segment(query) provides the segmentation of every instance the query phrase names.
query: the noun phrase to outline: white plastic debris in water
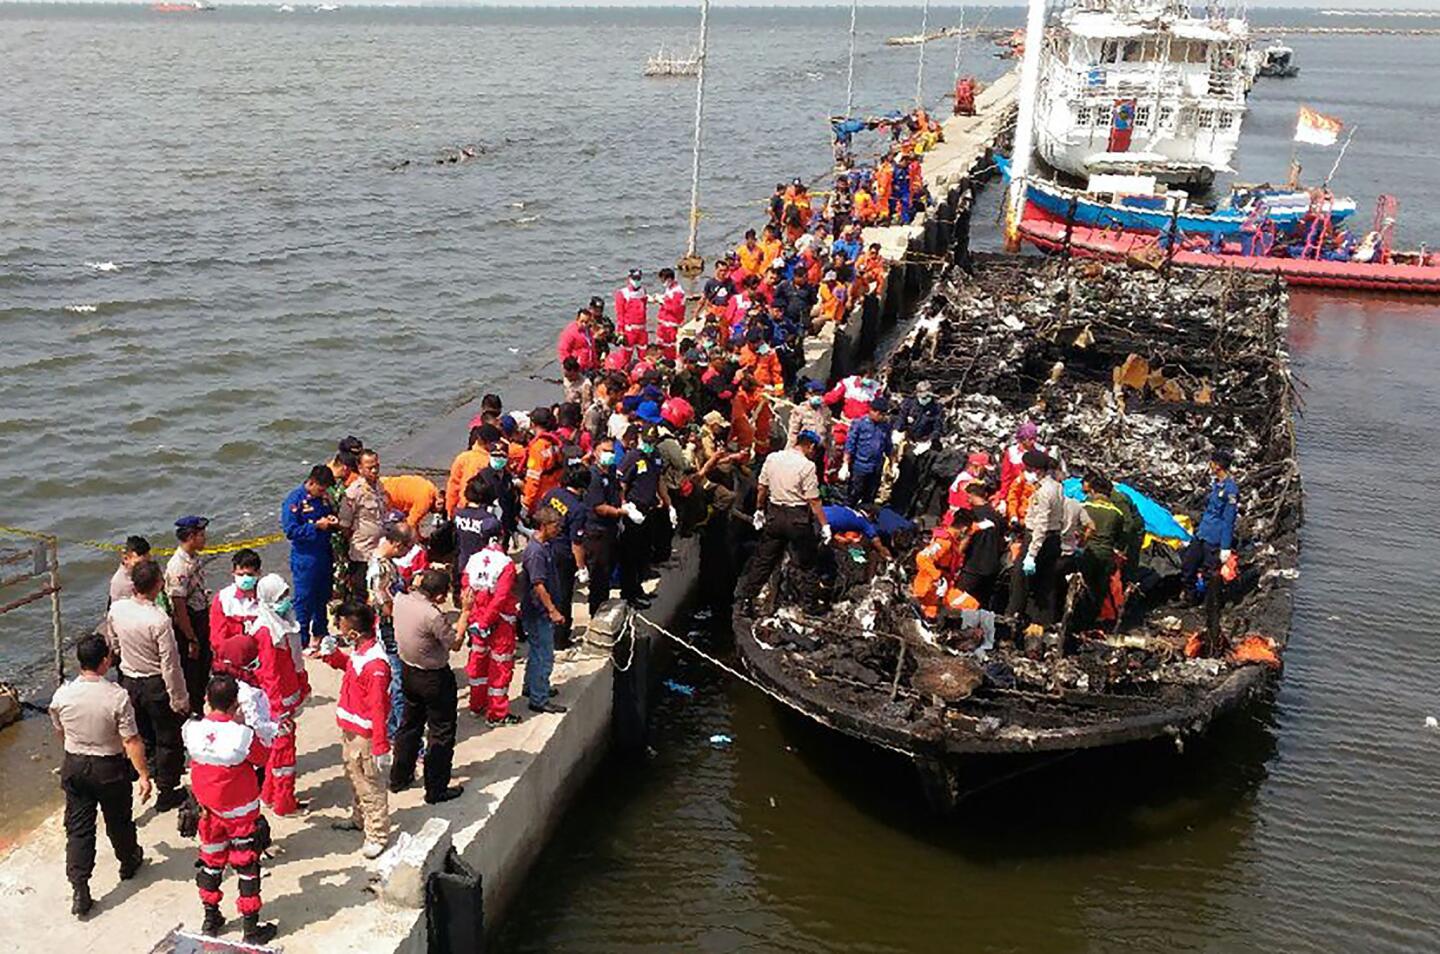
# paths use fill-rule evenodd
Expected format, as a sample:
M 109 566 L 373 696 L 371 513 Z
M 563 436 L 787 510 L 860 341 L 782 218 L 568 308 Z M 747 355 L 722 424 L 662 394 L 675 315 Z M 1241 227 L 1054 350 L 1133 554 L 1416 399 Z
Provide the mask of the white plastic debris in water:
M 1432 715 L 1425 718 L 1425 726 L 1430 729 L 1440 729 L 1440 719 L 1438 719 Z
M 714 734 L 709 738 L 709 742 L 713 747 L 718 748 L 728 747 L 733 741 L 732 737 L 726 734 Z
M 74 304 L 64 306 L 64 311 L 79 314 L 87 314 L 94 313 L 97 309 L 95 305 L 89 304 Z
M 113 261 L 96 262 L 88 261 L 84 265 L 100 272 L 117 272 L 122 268 Z

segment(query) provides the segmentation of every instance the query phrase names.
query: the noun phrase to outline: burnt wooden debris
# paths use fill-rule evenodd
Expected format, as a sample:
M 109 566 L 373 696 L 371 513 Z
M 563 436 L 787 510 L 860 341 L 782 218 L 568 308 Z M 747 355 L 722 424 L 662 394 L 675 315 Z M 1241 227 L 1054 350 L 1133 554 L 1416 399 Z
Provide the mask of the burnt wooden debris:
M 883 369 L 890 393 L 904 396 L 918 380 L 930 380 L 947 412 L 948 430 L 917 497 L 923 527 L 934 526 L 950 482 L 971 450 L 1001 451 L 1020 422 L 1031 418 L 1072 475 L 1098 470 L 1139 490 L 1178 514 L 1198 515 L 1209 487 L 1208 457 L 1214 447 L 1231 448 L 1242 495 L 1237 540 L 1241 576 L 1225 588 L 1220 645 L 1210 658 L 1187 657 L 1185 644 L 1206 627 L 1204 611 L 1180 599 L 1179 552 L 1160 542 L 1147 547 L 1125 617 L 1116 626 L 1077 632 L 1063 656 L 1054 640 L 1018 645 L 1005 618 L 998 619 L 996 650 L 978 657 L 963 633 L 923 626 L 908 593 L 919 538 L 888 566 L 842 564 L 829 612 L 823 618 L 804 615 L 782 572 L 759 619 L 736 618 L 737 649 L 755 677 L 834 729 L 910 754 L 925 770 L 927 786 L 955 794 L 954 759 L 971 754 L 1074 750 L 1203 731 L 1216 715 L 1265 690 L 1279 667 L 1233 659 L 1224 650 L 1246 636 L 1263 636 L 1282 654 L 1289 629 L 1303 505 L 1293 419 L 1297 398 L 1286 351 L 1287 294 L 1281 284 L 1215 272 L 1131 270 L 1092 263 L 997 258 L 979 260 L 973 273 L 952 268 L 938 277 L 930 294 L 943 303 L 935 317 L 921 317 Z

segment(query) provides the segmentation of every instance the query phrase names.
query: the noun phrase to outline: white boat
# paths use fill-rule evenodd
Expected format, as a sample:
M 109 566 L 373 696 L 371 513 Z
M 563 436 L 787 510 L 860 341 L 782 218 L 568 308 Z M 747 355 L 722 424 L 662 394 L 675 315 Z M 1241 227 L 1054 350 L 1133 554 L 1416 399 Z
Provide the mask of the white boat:
M 1044 34 L 1036 102 L 1035 147 L 1043 160 L 1056 169 L 1085 182 L 1092 175 L 1146 175 L 1168 185 L 1204 191 L 1219 173 L 1228 172 L 1239 139 L 1250 81 L 1249 28 L 1244 18 L 1198 18 L 1179 0 L 1073 0 Z
M 291 13 L 295 12 L 295 8 L 289 4 L 282 4 L 277 8 L 277 12 L 283 13 Z
M 658 52 L 647 59 L 643 72 L 644 76 L 667 77 L 685 77 L 698 75 L 701 55 L 695 49 L 685 56 L 667 54 L 662 45 Z
M 337 5 L 329 3 L 322 3 L 317 5 L 313 8 L 313 12 L 333 12 L 339 9 Z
M 885 40 L 886 45 L 895 46 L 917 45 L 939 39 L 957 36 L 962 32 L 962 27 L 953 26 L 925 33 L 890 37 Z

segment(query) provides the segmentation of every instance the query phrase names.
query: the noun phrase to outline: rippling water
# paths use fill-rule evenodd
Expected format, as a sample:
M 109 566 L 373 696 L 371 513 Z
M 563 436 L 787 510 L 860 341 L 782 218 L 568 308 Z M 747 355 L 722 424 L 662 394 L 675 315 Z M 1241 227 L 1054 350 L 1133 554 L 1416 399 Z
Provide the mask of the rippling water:
M 222 537 L 270 531 L 277 501 L 341 433 L 358 432 L 383 448 L 466 393 L 534 372 L 575 302 L 610 287 L 633 261 L 652 269 L 676 257 L 685 222 L 693 86 L 638 77 L 648 51 L 687 44 L 694 17 L 685 11 L 363 11 L 285 16 L 261 8 L 165 19 L 142 10 L 0 7 L 0 149 L 7 195 L 0 222 L 0 519 L 80 539 L 146 532 L 159 541 L 177 512 L 210 512 Z M 1309 508 L 1292 646 L 1279 698 L 1187 748 L 1081 756 L 1006 782 L 992 766 L 957 820 L 929 821 L 903 783 L 904 766 L 836 740 L 779 712 L 762 696 L 682 663 L 696 698 L 668 700 L 656 718 L 653 758 L 606 765 L 547 852 L 499 946 L 509 950 L 1421 951 L 1440 948 L 1434 874 L 1438 736 L 1421 727 L 1432 710 L 1440 590 L 1428 554 L 1440 525 L 1433 459 L 1440 441 L 1432 356 L 1440 344 L 1436 306 L 1297 293 L 1292 333 L 1295 367 L 1308 386 L 1299 437 Z M 716 11 L 701 239 L 708 249 L 758 217 L 769 183 L 827 166 L 825 114 L 843 105 L 844 12 Z M 1440 235 L 1432 188 L 1440 40 L 1294 37 L 1302 77 L 1257 86 L 1238 162 L 1246 180 L 1282 177 L 1296 102 L 1338 114 L 1361 128 L 1335 183 L 1368 206 L 1381 186 L 1402 196 L 1402 234 L 1414 242 Z M 859 108 L 881 111 L 914 95 L 914 51 L 883 50 L 880 38 L 918 28 L 913 11 L 862 11 Z M 109 558 L 66 547 L 70 621 L 78 627 L 95 608 Z M 43 621 L 11 615 L 0 622 L 0 674 L 11 675 L 44 655 Z M 931 97 L 949 87 L 954 48 L 930 46 L 926 82 Z M 487 148 L 473 163 L 434 166 L 441 151 L 474 142 Z M 1003 66 L 979 43 L 967 50 L 966 69 L 993 76 Z M 1322 175 L 1334 153 L 1306 152 L 1308 172 Z M 704 743 L 716 731 L 735 736 L 728 750 Z

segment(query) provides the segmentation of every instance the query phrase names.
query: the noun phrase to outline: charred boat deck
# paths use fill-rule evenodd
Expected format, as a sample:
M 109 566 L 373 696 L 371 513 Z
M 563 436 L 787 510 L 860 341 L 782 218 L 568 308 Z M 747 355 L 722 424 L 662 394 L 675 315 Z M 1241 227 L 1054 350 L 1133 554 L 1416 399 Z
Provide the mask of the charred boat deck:
M 1240 577 L 1228 586 L 1221 628 L 1226 647 L 1253 636 L 1282 654 L 1288 635 L 1303 506 L 1293 429 L 1294 389 L 1285 348 L 1288 295 L 1275 281 L 1177 269 L 1168 274 L 1022 258 L 982 259 L 972 275 L 955 270 L 938 278 L 934 292 L 947 300 L 937 319 L 921 320 L 887 362 L 887 390 L 903 396 L 920 380 L 930 380 L 947 413 L 946 449 L 933 458 L 918 498 L 920 511 L 933 519 L 942 512 L 946 487 L 971 450 L 1002 448 L 1020 420 L 1035 419 L 1074 475 L 1098 471 L 1133 487 L 1177 513 L 1198 512 L 1208 487 L 1207 456 L 1216 445 L 1233 449 L 1241 488 Z M 818 617 L 801 614 L 783 572 L 771 590 L 772 613 L 734 621 L 738 652 L 754 678 L 802 712 L 831 728 L 912 757 L 940 802 L 956 794 L 956 761 L 968 756 L 1084 749 L 1201 733 L 1220 715 L 1269 690 L 1279 667 L 1218 651 L 1212 659 L 1194 657 L 1194 638 L 1205 626 L 1204 612 L 1180 599 L 1178 552 L 1159 540 L 1146 548 L 1126 612 L 1118 626 L 1073 630 L 1070 614 L 1054 629 L 1071 637 L 1069 652 L 1019 643 L 1000 617 L 995 650 L 977 655 L 961 631 L 924 625 L 909 592 L 914 546 L 889 566 L 843 567 L 828 614 Z

